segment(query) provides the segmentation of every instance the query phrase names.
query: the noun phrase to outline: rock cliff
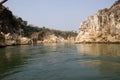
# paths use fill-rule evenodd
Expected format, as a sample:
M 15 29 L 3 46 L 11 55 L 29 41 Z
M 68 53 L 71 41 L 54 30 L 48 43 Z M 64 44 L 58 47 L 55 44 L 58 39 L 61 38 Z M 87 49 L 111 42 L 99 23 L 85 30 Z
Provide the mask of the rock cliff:
M 49 43 L 64 42 L 67 38 L 76 37 L 77 33 L 76 32 L 68 31 L 63 31 L 51 29 L 43 27 L 41 29 L 40 27 L 27 24 L 27 21 L 25 21 L 20 17 L 14 16 L 10 10 L 4 6 L 2 4 L 6 1 L 8 0 L 2 0 L 2 2 L 0 4 L 0 47 L 2 47 L 14 45 L 26 45 L 28 44 Z
M 98 11 L 97 13 L 93 15 L 88 17 L 87 20 L 86 20 L 83 22 L 81 24 L 79 30 L 80 28 L 80 31 L 77 37 L 76 38 L 76 43 L 87 42 L 114 42 L 112 43 L 116 42 L 120 42 L 120 0 L 117 0 L 110 8 L 106 8 Z
M 0 47 L 9 46 L 7 45 L 12 45 L 25 44 L 25 38 L 24 40 L 22 36 L 25 36 L 23 35 L 25 31 L 24 27 L 25 29 L 26 26 L 25 21 L 24 21 L 20 18 L 15 17 L 10 10 L 2 5 L 0 5 Z M 30 43 L 28 42 L 27 41 L 29 41 L 30 40 L 26 40 L 26 42 L 26 44 Z

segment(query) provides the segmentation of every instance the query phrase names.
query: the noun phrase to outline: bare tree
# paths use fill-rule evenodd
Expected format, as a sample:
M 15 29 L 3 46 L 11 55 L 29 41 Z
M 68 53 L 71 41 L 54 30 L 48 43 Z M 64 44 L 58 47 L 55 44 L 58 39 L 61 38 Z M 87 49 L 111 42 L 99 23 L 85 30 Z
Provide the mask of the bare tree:
M 1 5 L 7 1 L 9 0 L 0 0 L 0 5 Z

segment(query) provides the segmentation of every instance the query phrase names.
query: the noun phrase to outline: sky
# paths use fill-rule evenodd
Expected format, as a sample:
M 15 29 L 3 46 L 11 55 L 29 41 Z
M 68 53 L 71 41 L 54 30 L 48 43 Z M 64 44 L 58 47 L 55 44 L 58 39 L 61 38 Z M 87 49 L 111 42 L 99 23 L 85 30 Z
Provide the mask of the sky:
M 108 8 L 117 0 L 8 0 L 4 5 L 10 9 L 13 13 L 15 16 L 22 17 L 23 20 L 28 21 L 28 24 L 30 24 L 41 27 L 45 26 L 45 27 L 53 29 L 65 30 L 74 31 L 78 31 L 79 29 L 80 23 L 85 20 L 86 20 L 87 17 L 96 13 L 99 9 Z

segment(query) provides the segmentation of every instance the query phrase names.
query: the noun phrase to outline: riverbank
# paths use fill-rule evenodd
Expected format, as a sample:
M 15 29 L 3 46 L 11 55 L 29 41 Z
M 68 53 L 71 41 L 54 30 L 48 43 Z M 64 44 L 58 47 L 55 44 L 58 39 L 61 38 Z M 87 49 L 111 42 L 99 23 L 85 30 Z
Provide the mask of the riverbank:
M 28 45 L 37 44 L 35 45 L 44 44 L 61 43 L 74 43 L 75 41 L 75 37 L 70 37 L 66 39 L 65 39 L 62 37 L 58 37 L 53 34 L 51 35 L 44 36 L 43 40 L 40 40 L 36 38 L 33 38 L 23 37 L 19 35 L 13 34 L 15 35 L 9 34 L 11 33 L 5 34 L 2 32 L 0 34 L 0 47 L 12 46 L 21 45 Z

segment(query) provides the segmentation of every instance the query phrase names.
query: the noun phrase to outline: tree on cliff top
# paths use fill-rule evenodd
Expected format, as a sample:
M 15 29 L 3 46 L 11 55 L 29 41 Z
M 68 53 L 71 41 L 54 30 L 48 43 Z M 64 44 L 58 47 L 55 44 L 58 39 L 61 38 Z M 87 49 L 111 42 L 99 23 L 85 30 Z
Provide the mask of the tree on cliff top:
M 1 5 L 7 1 L 9 0 L 0 0 L 0 5 Z

